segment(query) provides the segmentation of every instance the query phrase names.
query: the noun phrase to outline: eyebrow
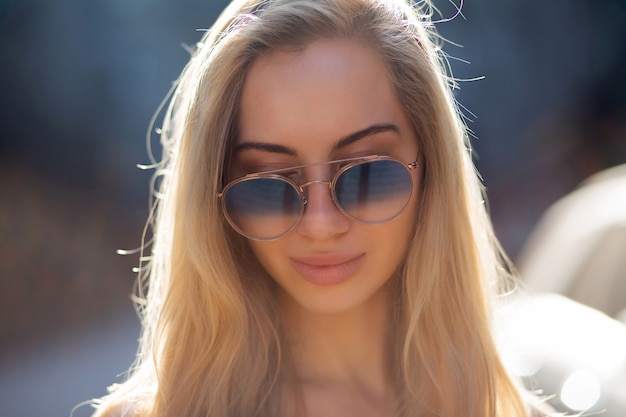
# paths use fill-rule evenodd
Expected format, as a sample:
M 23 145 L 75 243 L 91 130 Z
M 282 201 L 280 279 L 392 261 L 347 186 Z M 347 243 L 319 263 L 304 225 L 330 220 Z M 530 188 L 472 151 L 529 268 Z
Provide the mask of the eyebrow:
M 341 138 L 335 144 L 332 149 L 333 152 L 352 144 L 364 138 L 378 133 L 391 132 L 399 133 L 400 129 L 397 125 L 389 123 L 390 124 L 377 124 L 347 135 Z M 287 146 L 263 142 L 245 142 L 235 146 L 234 153 L 238 153 L 247 150 L 258 150 L 273 153 L 285 154 L 291 156 L 297 156 L 298 154 L 296 150 Z

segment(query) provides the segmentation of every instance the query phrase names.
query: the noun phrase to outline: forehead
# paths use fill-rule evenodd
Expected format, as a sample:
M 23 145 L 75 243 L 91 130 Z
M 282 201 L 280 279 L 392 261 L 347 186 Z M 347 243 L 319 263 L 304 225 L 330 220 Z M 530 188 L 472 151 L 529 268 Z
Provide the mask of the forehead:
M 355 41 L 344 39 L 315 41 L 299 51 L 275 51 L 260 57 L 250 67 L 242 92 L 237 143 L 258 142 L 286 145 L 306 153 L 329 148 L 340 138 L 372 125 L 381 124 L 391 124 L 410 130 L 403 110 L 399 103 L 385 64 L 372 49 Z

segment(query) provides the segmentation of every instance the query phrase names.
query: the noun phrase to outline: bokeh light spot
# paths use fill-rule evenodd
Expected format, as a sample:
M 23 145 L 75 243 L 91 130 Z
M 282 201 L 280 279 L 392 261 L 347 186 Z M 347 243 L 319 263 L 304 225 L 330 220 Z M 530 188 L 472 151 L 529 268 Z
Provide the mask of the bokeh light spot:
M 569 409 L 576 411 L 581 411 L 588 410 L 596 404 L 600 398 L 601 394 L 601 384 L 597 377 L 590 371 L 583 369 L 578 369 L 568 376 L 563 385 L 561 391 L 561 400 Z

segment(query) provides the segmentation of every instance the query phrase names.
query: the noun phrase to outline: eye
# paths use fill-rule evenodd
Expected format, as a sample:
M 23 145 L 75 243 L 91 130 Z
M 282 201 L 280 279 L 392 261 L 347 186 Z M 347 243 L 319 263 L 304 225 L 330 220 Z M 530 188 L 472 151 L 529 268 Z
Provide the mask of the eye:
M 304 178 L 301 171 L 299 170 L 293 170 L 289 171 L 281 172 L 281 176 L 283 176 L 298 184 L 302 183 L 304 180 Z
M 336 172 L 349 165 L 354 163 L 354 161 L 343 161 L 345 162 L 340 162 L 335 164 L 334 169 L 333 167 L 335 173 Z

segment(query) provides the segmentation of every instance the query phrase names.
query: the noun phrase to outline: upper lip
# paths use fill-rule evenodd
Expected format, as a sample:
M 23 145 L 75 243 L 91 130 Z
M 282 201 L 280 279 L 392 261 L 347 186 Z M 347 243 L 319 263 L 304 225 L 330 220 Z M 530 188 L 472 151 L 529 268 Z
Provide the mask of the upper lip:
M 358 258 L 364 254 L 362 253 L 322 253 L 320 254 L 312 254 L 296 257 L 292 257 L 292 260 L 304 264 L 312 266 L 329 266 L 338 265 L 349 262 Z

